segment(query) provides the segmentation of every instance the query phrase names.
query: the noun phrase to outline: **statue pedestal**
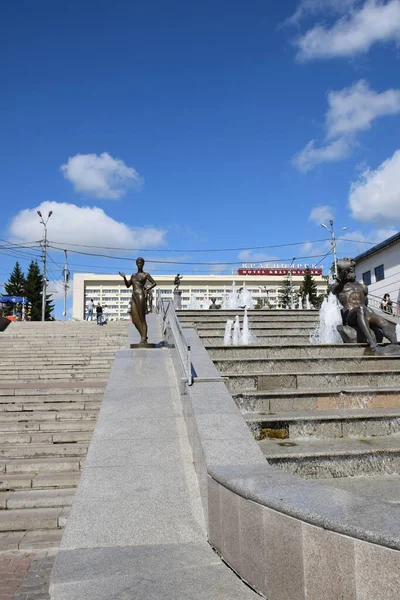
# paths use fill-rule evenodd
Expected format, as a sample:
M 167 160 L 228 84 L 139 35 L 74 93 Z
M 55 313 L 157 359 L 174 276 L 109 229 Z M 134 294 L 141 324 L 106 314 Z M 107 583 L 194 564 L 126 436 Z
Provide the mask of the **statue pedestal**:
M 173 292 L 174 303 L 174 307 L 176 310 L 180 310 L 182 307 L 182 298 L 181 300 L 182 291 L 175 289 Z

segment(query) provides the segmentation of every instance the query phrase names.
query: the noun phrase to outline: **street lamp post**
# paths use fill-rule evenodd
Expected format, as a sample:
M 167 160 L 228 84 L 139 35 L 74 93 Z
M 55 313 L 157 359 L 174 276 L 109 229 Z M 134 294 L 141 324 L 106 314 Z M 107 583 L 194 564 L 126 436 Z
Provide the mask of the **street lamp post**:
M 290 286 L 291 304 L 291 309 L 293 309 L 293 288 L 292 271 L 294 266 L 294 262 L 296 259 L 296 257 L 293 257 L 290 267 Z
M 47 237 L 47 225 L 48 221 L 53 213 L 50 211 L 45 221 L 41 213 L 38 209 L 37 213 L 40 219 L 41 224 L 43 224 L 44 228 L 44 235 L 43 239 L 41 243 L 42 249 L 43 270 L 42 283 L 42 315 L 41 319 L 43 323 L 45 320 L 46 296 L 47 282 L 46 274 L 47 262 L 47 244 L 48 246 Z
M 330 242 L 332 247 L 334 260 L 334 274 L 336 278 L 337 276 L 337 262 L 336 243 L 335 234 L 333 220 L 331 219 L 330 218 L 329 223 L 330 227 L 328 228 L 325 224 L 321 223 L 321 226 L 325 228 L 331 235 L 331 242 Z M 338 231 L 347 230 L 347 227 L 343 227 Z

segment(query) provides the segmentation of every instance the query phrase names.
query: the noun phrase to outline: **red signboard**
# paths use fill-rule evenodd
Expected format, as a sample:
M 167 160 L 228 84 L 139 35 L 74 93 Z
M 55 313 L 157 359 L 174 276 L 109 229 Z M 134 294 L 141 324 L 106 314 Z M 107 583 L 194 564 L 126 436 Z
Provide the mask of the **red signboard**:
M 291 272 L 293 276 L 304 276 L 308 270 L 303 268 L 292 268 L 294 269 L 286 268 L 251 268 L 245 269 L 240 267 L 237 272 L 238 275 L 251 275 L 274 276 L 278 275 L 283 276 L 288 276 Z M 323 271 L 322 268 L 311 268 L 310 271 L 312 275 L 321 276 Z

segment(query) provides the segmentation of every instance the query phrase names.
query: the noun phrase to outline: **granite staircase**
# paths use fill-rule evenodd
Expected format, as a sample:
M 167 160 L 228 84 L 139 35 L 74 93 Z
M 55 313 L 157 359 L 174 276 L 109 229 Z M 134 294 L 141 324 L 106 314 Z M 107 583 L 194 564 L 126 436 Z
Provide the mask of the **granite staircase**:
M 49 548 L 58 546 L 73 501 L 76 488 L 95 424 L 115 352 L 126 345 L 127 322 L 111 322 L 101 327 L 92 322 L 65 322 L 42 323 L 12 323 L 0 337 L 0 550 Z
M 211 315 L 205 311 L 181 311 L 178 317 L 184 326 L 194 326 L 259 443 L 266 458 L 270 463 L 307 478 L 318 479 L 325 484 L 344 488 L 372 498 L 381 493 L 389 503 L 400 503 L 400 357 L 371 355 L 370 348 L 362 344 L 315 345 L 309 341 L 318 323 L 318 313 L 314 311 L 265 310 L 249 312 L 250 329 L 258 338 L 256 344 L 248 346 L 223 346 L 225 321 L 238 313 L 242 321 L 241 311 L 216 311 Z

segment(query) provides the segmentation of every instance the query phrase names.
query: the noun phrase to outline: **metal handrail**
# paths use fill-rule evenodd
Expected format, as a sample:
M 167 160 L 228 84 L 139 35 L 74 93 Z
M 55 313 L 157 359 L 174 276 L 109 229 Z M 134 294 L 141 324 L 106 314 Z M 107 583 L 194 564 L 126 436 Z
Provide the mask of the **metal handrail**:
M 386 311 L 381 308 L 382 297 L 376 296 L 372 294 L 368 294 L 368 302 L 369 306 L 379 310 L 383 313 L 389 315 L 396 316 L 400 316 L 400 308 L 399 303 L 395 301 L 391 301 L 392 303 L 392 312 Z
M 161 314 L 162 322 L 162 331 L 164 338 L 168 327 L 170 327 L 179 358 L 189 386 L 193 385 L 193 379 L 191 357 L 191 349 L 184 336 L 181 325 L 177 317 L 172 299 L 162 299 L 159 294 L 157 301 L 157 312 Z

